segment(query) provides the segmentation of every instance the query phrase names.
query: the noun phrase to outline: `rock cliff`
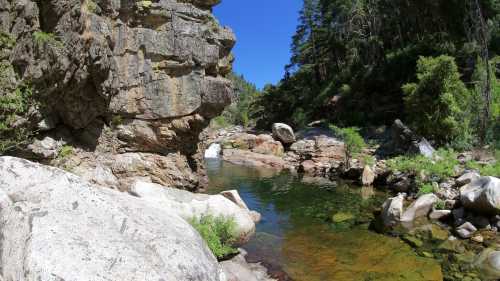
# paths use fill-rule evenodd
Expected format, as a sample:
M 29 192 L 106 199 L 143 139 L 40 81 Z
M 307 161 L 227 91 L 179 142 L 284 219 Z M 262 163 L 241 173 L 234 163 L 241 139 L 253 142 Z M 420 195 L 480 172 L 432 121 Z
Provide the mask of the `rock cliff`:
M 0 58 L 6 66 L 3 90 L 30 86 L 35 101 L 23 116 L 17 116 L 16 124 L 28 124 L 29 130 L 37 132 L 39 141 L 30 146 L 30 157 L 69 169 L 96 182 L 104 173 L 113 187 L 126 189 L 136 177 L 160 184 L 193 190 L 198 188 L 203 171 L 198 145 L 199 135 L 211 119 L 220 113 L 231 101 L 233 93 L 231 82 L 224 77 L 230 72 L 233 59 L 231 53 L 235 38 L 231 30 L 220 26 L 210 10 L 219 0 L 155 0 L 149 1 L 117 0 L 0 0 L 0 32 L 13 43 L 4 49 Z M 59 155 L 63 145 L 70 145 L 74 148 L 62 163 Z

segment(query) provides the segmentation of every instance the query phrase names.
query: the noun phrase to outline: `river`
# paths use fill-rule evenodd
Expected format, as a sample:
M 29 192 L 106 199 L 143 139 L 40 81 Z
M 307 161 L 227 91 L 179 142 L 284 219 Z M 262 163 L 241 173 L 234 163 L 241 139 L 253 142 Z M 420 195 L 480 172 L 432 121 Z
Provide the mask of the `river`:
M 399 239 L 376 233 L 369 228 L 374 218 L 373 212 L 382 204 L 387 195 L 370 188 L 364 188 L 341 182 L 331 182 L 321 179 L 298 177 L 285 172 L 276 173 L 271 170 L 249 168 L 213 160 L 207 163 L 210 182 L 209 192 L 214 194 L 224 190 L 237 189 L 249 208 L 262 214 L 262 221 L 257 225 L 256 236 L 244 247 L 248 252 L 247 259 L 251 262 L 261 262 L 268 267 L 273 274 L 286 280 L 307 281 L 360 281 L 377 280 L 391 281 L 412 280 L 416 281 L 433 280 L 443 280 L 440 264 L 436 260 L 418 256 L 411 247 Z M 285 279 L 281 273 L 286 273 Z

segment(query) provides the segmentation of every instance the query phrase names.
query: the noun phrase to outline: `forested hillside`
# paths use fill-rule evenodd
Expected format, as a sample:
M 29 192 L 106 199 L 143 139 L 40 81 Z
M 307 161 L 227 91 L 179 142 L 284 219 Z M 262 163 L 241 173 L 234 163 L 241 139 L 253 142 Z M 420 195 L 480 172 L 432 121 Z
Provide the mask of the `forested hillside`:
M 499 123 L 500 85 L 496 77 L 500 77 L 500 0 L 305 0 L 291 48 L 293 54 L 282 81 L 276 85 L 268 85 L 254 106 L 253 116 L 261 127 L 268 127 L 274 121 L 288 122 L 295 126 L 303 126 L 310 121 L 323 119 L 341 126 L 359 126 L 389 124 L 397 118 L 403 119 L 414 129 L 439 144 L 451 144 L 461 148 L 498 139 Z

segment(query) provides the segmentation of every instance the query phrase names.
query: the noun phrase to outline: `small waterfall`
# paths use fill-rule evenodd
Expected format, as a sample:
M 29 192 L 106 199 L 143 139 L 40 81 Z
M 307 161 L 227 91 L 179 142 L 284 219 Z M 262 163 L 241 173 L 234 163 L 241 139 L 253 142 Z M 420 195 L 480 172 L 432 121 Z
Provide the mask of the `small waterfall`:
M 204 155 L 205 159 L 219 159 L 222 151 L 221 145 L 217 143 L 212 143 L 214 144 L 211 144 L 207 150 L 206 150 Z

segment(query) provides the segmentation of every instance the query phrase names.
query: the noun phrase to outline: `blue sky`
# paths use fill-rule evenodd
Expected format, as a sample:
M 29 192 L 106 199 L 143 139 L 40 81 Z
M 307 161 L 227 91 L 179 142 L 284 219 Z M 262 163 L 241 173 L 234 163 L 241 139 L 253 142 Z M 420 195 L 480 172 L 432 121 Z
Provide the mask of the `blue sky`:
M 236 58 L 234 65 L 234 71 L 239 74 L 243 74 L 247 80 L 261 88 L 268 83 L 276 83 L 283 77 L 285 65 L 289 63 L 291 38 L 295 31 L 299 11 L 302 5 L 302 0 L 222 0 L 222 3 L 214 8 L 214 13 L 222 25 L 231 27 L 237 37 L 237 42 L 233 52 Z

